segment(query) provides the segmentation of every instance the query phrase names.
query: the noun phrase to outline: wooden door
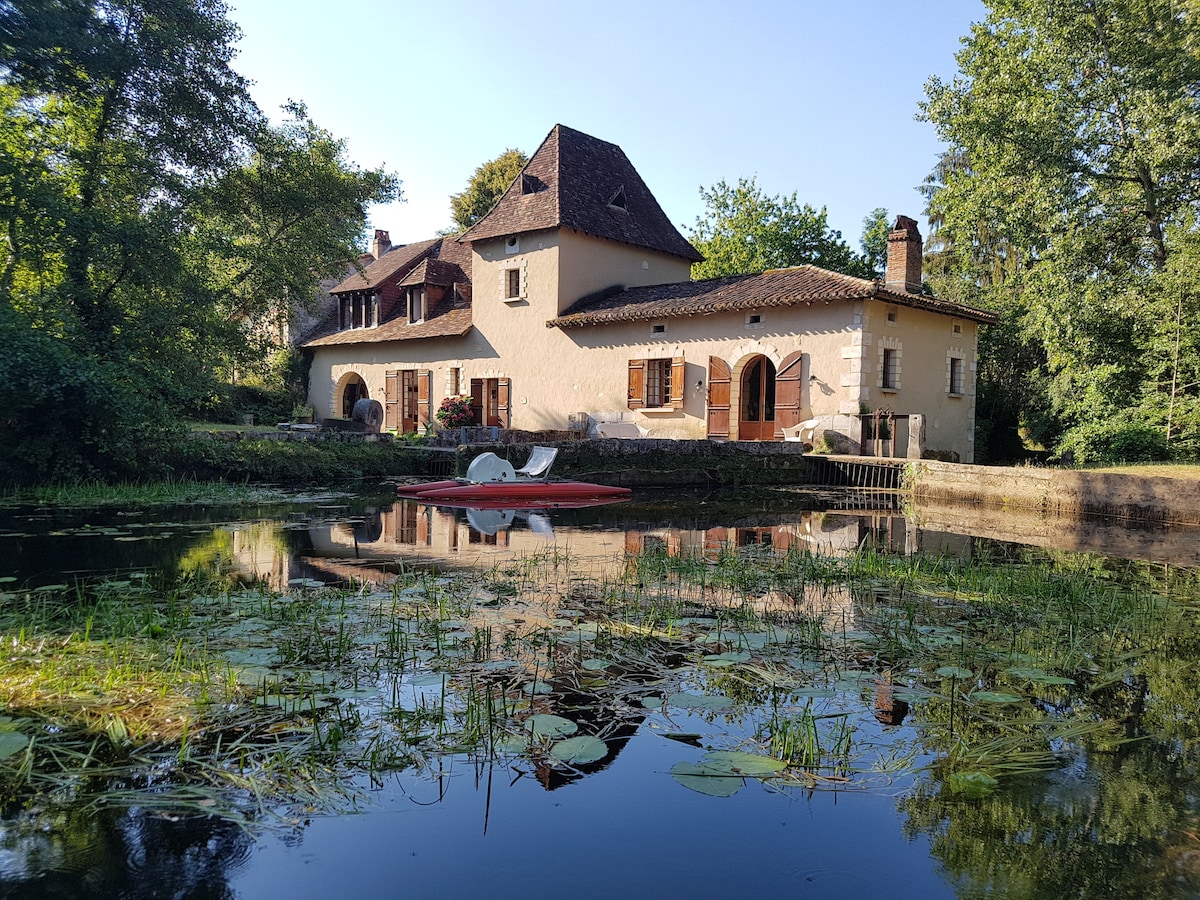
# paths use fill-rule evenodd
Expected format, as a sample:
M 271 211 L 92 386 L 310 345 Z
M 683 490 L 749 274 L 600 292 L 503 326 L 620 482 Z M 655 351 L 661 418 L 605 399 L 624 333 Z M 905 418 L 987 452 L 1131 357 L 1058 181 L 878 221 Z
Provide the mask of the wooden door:
M 743 368 L 740 384 L 738 440 L 773 440 L 775 432 L 775 405 L 776 399 L 775 368 L 769 359 L 761 355 L 752 358 Z
M 418 418 L 418 372 L 414 370 L 400 370 L 400 429 L 402 433 L 409 433 L 417 430 Z
M 797 425 L 804 417 L 802 413 L 802 390 L 803 354 L 799 350 L 783 359 L 776 376 L 775 429 L 773 437 L 777 440 L 783 440 L 783 429 Z
M 730 435 L 730 413 L 731 371 L 729 365 L 721 358 L 710 356 L 709 363 L 707 405 L 707 435 L 709 439 L 728 439 Z

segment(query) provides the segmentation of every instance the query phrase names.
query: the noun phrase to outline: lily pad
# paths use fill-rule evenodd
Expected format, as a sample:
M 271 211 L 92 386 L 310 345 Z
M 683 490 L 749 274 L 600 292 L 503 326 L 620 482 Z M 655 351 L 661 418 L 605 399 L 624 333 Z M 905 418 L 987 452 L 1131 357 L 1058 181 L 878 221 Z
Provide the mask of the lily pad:
M 550 755 L 561 762 L 572 764 L 585 764 L 595 762 L 605 757 L 609 751 L 604 741 L 594 736 L 585 735 L 573 737 L 556 743 L 550 748 Z
M 743 651 L 737 652 L 731 651 L 719 654 L 712 654 L 704 656 L 704 661 L 709 665 L 717 667 L 726 667 L 741 663 L 749 662 L 751 655 L 748 651 Z
M 30 742 L 29 737 L 19 732 L 13 731 L 0 731 L 0 759 L 6 758 L 26 749 Z
M 611 665 L 611 661 L 601 658 L 584 659 L 581 664 L 582 668 L 588 671 L 604 671 Z
M 538 737 L 559 737 L 573 734 L 578 730 L 578 726 L 570 720 L 563 717 L 551 714 L 538 714 L 531 717 L 525 724 L 526 729 L 533 732 Z
M 682 708 L 707 709 L 711 710 L 725 708 L 733 703 L 728 696 L 720 695 L 708 695 L 702 696 L 681 692 L 676 692 L 668 696 L 666 701 L 667 705 Z
M 729 797 L 741 789 L 743 782 L 741 778 L 729 772 L 687 762 L 680 762 L 673 766 L 670 773 L 680 784 L 694 791 L 716 797 Z
M 936 670 L 936 674 L 944 678 L 969 679 L 974 677 L 974 673 L 970 670 L 959 666 L 950 665 L 941 667 Z
M 998 781 L 985 773 L 979 772 L 968 772 L 966 773 L 954 773 L 947 778 L 945 784 L 951 793 L 970 799 L 978 799 L 988 796 L 998 788 Z
M 786 763 L 772 757 L 763 756 L 740 751 L 728 751 L 718 750 L 706 753 L 702 760 L 703 765 L 710 768 L 714 767 L 727 769 L 731 773 L 754 777 L 769 776 L 787 767 Z

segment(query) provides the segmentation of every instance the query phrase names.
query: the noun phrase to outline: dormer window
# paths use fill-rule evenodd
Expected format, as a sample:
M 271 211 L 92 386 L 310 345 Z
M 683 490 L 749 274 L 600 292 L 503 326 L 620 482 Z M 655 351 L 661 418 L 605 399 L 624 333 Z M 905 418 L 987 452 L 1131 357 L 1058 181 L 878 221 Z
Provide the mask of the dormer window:
M 536 193 L 546 189 L 545 183 L 535 175 L 523 173 L 521 177 L 521 193 L 524 195 Z
M 410 287 L 407 292 L 408 319 L 410 323 L 417 323 L 423 321 L 425 316 L 425 294 L 423 286 Z
M 610 199 L 608 204 L 610 207 L 624 211 L 627 211 L 627 203 L 623 185 L 617 189 L 614 196 Z

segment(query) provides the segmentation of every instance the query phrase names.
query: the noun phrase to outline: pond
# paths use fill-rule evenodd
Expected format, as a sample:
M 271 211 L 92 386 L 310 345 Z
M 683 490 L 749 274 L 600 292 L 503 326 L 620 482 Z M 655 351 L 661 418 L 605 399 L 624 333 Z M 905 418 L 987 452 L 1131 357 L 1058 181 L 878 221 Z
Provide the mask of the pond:
M 0 510 L 0 790 L 0 893 L 7 897 L 615 896 L 994 897 L 1188 897 L 1200 894 L 1200 563 L 1196 530 L 1144 530 L 950 508 L 898 508 L 892 495 L 769 490 L 722 494 L 635 494 L 631 501 L 583 509 L 462 510 L 369 496 L 311 495 L 264 506 Z

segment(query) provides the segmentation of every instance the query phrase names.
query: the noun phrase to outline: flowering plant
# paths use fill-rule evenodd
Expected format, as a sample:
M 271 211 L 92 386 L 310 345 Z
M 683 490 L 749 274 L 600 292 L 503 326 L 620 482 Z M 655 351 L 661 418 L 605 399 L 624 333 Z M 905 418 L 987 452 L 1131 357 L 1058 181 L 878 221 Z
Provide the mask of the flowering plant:
M 445 427 L 453 428 L 471 425 L 473 420 L 473 416 L 470 397 L 465 395 L 447 397 L 442 401 L 435 415 L 436 419 Z

